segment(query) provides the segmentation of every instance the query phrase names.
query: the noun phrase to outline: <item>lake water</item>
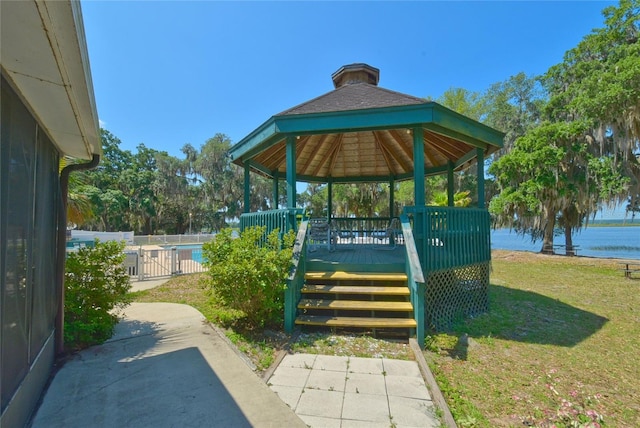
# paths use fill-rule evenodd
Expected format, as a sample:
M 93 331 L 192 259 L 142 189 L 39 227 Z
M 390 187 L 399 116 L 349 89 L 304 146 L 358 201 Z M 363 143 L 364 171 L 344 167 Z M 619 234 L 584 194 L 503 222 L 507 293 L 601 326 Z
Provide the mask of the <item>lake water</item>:
M 573 235 L 573 244 L 578 246 L 578 255 L 605 258 L 640 259 L 640 225 L 630 227 L 589 227 Z M 491 232 L 491 248 L 495 249 L 540 252 L 542 245 L 541 240 L 533 244 L 527 236 L 523 237 L 507 229 L 498 229 Z M 193 245 L 170 245 L 182 249 L 192 249 L 192 259 L 202 263 L 202 243 Z M 555 237 L 554 244 L 559 245 L 564 245 L 564 235 Z M 562 250 L 557 251 L 562 254 Z
M 634 226 L 632 227 L 589 227 L 573 234 L 573 244 L 578 247 L 578 255 L 605 258 L 640 259 L 640 227 Z M 528 236 L 521 236 L 507 229 L 493 230 L 491 237 L 491 243 L 492 249 L 499 249 L 540 252 L 542 245 L 541 241 L 532 244 Z M 564 235 L 555 237 L 554 245 L 564 245 Z

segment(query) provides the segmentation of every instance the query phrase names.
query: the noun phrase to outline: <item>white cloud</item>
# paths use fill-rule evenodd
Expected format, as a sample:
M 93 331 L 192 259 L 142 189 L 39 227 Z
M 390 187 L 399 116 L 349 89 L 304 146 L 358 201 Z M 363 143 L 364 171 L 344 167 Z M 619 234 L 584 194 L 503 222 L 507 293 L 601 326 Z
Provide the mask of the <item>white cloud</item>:
M 104 120 L 99 119 L 99 126 L 100 128 L 104 128 L 106 124 L 106 122 L 102 121 Z

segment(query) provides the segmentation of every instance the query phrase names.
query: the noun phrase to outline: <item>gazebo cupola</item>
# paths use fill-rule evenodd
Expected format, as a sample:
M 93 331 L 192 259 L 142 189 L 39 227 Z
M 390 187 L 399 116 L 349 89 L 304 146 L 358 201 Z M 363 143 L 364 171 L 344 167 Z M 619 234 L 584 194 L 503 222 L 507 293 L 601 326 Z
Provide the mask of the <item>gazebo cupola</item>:
M 363 63 L 357 63 L 343 66 L 338 70 L 332 74 L 332 78 L 335 89 L 345 85 L 356 83 L 366 83 L 378 86 L 380 70 L 376 68 Z

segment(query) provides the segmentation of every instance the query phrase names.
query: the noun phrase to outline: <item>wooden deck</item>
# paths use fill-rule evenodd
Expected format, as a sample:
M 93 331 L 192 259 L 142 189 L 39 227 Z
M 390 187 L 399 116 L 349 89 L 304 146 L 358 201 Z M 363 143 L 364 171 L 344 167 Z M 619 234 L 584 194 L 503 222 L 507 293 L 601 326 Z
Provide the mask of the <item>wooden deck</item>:
M 312 251 L 307 252 L 307 262 L 313 262 L 339 264 L 360 265 L 370 265 L 405 264 L 405 251 L 404 246 L 399 245 L 394 249 L 381 245 L 374 246 L 366 245 L 344 245 L 338 244 L 335 250 L 330 251 L 325 247 L 320 247 Z

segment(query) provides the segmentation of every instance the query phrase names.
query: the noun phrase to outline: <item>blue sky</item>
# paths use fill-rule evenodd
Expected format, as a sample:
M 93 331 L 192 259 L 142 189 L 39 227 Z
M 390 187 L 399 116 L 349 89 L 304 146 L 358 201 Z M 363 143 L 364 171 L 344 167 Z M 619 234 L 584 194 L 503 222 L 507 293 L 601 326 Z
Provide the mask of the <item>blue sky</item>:
M 126 1 L 106 1 L 86 0 L 82 5 L 96 101 L 101 125 L 122 140 L 121 148 L 134 151 L 138 143 L 183 158 L 180 148 L 189 143 L 197 148 L 217 133 L 225 133 L 236 143 L 273 115 L 332 90 L 331 74 L 345 64 L 364 62 L 380 69 L 380 86 L 414 96 L 438 98 L 447 88 L 458 87 L 479 92 L 522 71 L 529 75 L 542 74 L 593 29 L 603 25 L 602 9 L 618 2 L 586 1 L 363 2 L 318 1 L 312 2 Z
M 198 147 L 217 133 L 224 133 L 237 142 L 273 115 L 333 89 L 331 74 L 344 64 L 364 62 L 380 69 L 380 86 L 416 96 L 438 98 L 447 88 L 460 87 L 474 91 L 485 91 L 492 83 L 503 81 L 521 71 L 531 75 L 543 73 L 594 28 L 603 26 L 601 10 L 614 2 L 481 2 L 335 2 L 83 1 L 82 6 L 98 112 L 102 125 L 123 141 L 121 148 L 133 150 L 140 143 L 182 158 L 180 149 L 186 142 Z

